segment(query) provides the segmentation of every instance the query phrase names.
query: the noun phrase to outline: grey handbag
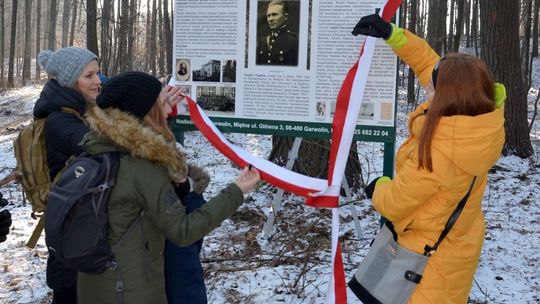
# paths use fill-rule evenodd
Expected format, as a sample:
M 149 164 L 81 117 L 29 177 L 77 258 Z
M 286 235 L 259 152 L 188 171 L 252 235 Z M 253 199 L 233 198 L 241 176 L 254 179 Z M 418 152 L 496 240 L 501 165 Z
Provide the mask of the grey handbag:
M 447 236 L 460 214 L 466 202 L 475 183 L 476 177 L 474 177 L 468 191 L 458 204 L 448 220 L 437 242 L 433 246 L 425 245 L 424 254 L 419 254 L 401 246 L 397 242 L 397 235 L 394 231 L 393 225 L 387 220 L 377 235 L 367 255 L 362 262 L 352 279 L 348 282 L 348 286 L 363 303 L 376 304 L 382 303 L 387 304 L 394 304 L 407 303 L 415 288 L 420 281 L 429 257 L 435 252 L 443 239 Z

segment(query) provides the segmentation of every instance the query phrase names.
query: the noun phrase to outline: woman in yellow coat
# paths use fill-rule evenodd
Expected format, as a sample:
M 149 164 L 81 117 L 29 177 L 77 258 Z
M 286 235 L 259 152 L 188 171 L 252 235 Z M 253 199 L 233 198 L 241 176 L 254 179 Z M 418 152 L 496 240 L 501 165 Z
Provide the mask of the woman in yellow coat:
M 488 170 L 493 166 L 499 157 L 505 140 L 503 106 L 506 92 L 501 84 L 495 84 L 492 76 L 483 62 L 475 57 L 462 54 L 450 54 L 441 59 L 426 42 L 408 31 L 386 22 L 377 15 L 370 15 L 361 19 L 352 33 L 384 38 L 398 56 L 413 69 L 428 94 L 428 101 L 420 105 L 409 117 L 408 126 L 410 135 L 399 149 L 396 158 L 396 174 L 393 180 L 387 177 L 379 178 L 366 187 L 366 194 L 371 195 L 374 207 L 381 215 L 393 223 L 399 244 L 422 255 L 426 245 L 434 246 L 451 214 L 468 190 L 474 177 L 478 177 L 463 210 L 452 229 L 436 251 L 429 259 L 421 280 L 411 296 L 409 303 L 466 303 L 472 284 L 473 277 L 478 264 L 485 235 L 485 223 L 482 211 L 482 201 L 487 181 Z

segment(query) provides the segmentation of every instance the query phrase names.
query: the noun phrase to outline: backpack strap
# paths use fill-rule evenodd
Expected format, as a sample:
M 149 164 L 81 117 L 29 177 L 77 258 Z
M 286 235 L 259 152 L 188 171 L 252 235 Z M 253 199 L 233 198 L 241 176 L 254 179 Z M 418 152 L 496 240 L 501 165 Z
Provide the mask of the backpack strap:
M 81 120 L 86 126 L 87 124 L 87 123 L 84 117 L 76 110 L 72 108 L 65 106 L 63 106 L 60 108 L 62 112 L 74 115 L 75 116 Z
M 34 249 L 41 235 L 44 228 L 44 220 L 45 216 L 43 214 L 39 216 L 39 220 L 30 237 L 26 244 L 27 248 Z

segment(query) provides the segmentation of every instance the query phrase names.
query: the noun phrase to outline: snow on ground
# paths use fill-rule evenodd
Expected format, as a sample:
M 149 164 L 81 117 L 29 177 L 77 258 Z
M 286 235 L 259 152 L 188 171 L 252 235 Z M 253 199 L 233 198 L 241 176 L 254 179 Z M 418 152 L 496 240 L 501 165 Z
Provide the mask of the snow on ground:
M 262 184 L 258 190 L 249 194 L 245 203 L 236 214 L 205 238 L 202 257 L 210 303 L 324 303 L 330 269 L 330 233 L 331 213 L 327 210 L 320 210 L 304 206 L 301 198 L 285 194 L 271 240 L 262 240 L 262 230 L 276 189 Z M 487 225 L 487 232 L 482 255 L 470 296 L 470 303 L 540 303 L 540 147 L 540 127 L 534 126 L 531 135 L 537 155 L 525 160 L 510 156 L 501 158 L 491 172 L 484 200 L 484 209 Z M 12 183 L 0 189 L 3 195 L 11 202 L 10 208 L 14 221 L 8 240 L 0 245 L 0 303 L 48 303 L 50 292 L 45 283 L 46 251 L 43 236 L 34 250 L 26 249 L 25 244 L 37 221 L 30 217 L 31 207 L 23 204 L 19 186 Z M 354 203 L 343 200 L 340 210 L 341 220 L 340 235 L 347 281 L 354 273 L 378 228 L 378 216 L 367 200 L 354 197 Z M 42 86 L 34 85 L 13 91 L 3 92 L 0 96 L 0 178 L 6 176 L 15 165 L 11 143 L 21 125 L 30 119 L 32 106 Z M 205 196 L 210 197 L 235 178 L 238 169 L 221 155 L 197 132 L 187 132 L 185 146 L 192 160 L 207 168 L 213 178 Z M 365 181 L 382 174 L 382 144 L 359 142 L 358 147 Z M 271 148 L 270 136 L 229 134 L 227 138 L 256 155 L 267 157 Z M 398 117 L 397 143 L 401 143 L 407 135 L 406 126 L 407 107 L 400 101 Z M 352 206 L 359 215 L 361 230 L 359 235 L 352 220 Z M 531 116 L 538 91 L 531 88 L 529 99 Z M 350 291 L 348 297 L 349 303 L 360 303 Z M 540 78 L 535 69 L 534 80 Z M 398 95 L 405 96 L 401 89 Z

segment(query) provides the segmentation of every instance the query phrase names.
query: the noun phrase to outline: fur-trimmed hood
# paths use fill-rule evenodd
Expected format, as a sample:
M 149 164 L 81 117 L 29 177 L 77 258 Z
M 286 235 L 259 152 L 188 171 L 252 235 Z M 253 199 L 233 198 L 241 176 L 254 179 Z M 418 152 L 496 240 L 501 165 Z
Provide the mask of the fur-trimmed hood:
M 143 125 L 140 120 L 131 115 L 114 108 L 110 108 L 102 109 L 94 105 L 95 106 L 89 106 L 86 115 L 86 119 L 91 130 L 95 131 L 100 135 L 104 137 L 123 150 L 129 151 L 133 156 L 160 163 L 168 169 L 169 175 L 174 182 L 179 182 L 185 179 L 188 174 L 188 168 L 185 154 L 177 150 L 174 143 L 167 141 L 164 136 L 157 133 L 149 127 Z

